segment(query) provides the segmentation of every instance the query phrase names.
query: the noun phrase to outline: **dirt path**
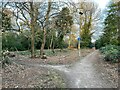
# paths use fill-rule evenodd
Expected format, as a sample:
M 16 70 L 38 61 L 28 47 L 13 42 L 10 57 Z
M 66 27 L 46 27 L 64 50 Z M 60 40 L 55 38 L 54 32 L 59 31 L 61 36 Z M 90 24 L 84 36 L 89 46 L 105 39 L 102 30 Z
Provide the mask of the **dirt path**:
M 58 73 L 64 78 L 66 85 L 67 83 L 68 88 L 116 88 L 116 84 L 110 80 L 109 76 L 108 76 L 107 72 L 104 71 L 104 68 L 99 65 L 98 56 L 99 58 L 98 51 L 94 51 L 94 52 L 88 55 L 83 59 L 77 62 L 70 66 L 64 65 L 55 65 L 57 66 L 49 65 L 44 65 L 34 64 L 30 64 L 22 63 L 22 64 L 31 66 L 40 67 L 38 66 L 42 67 L 46 67 L 50 69 L 54 69 L 58 71 Z M 100 72 L 100 70 L 102 70 L 105 72 Z
M 104 69 L 101 67 L 97 67 L 99 63 L 97 62 L 98 56 L 97 54 L 99 53 L 96 51 L 90 54 L 80 61 L 75 64 L 70 68 L 68 70 L 70 71 L 66 73 L 67 83 L 68 81 L 68 87 L 73 88 L 113 88 L 115 87 L 114 83 L 110 82 L 108 78 L 109 77 L 104 75 L 105 73 L 100 72 L 99 73 L 98 68 L 100 69 Z

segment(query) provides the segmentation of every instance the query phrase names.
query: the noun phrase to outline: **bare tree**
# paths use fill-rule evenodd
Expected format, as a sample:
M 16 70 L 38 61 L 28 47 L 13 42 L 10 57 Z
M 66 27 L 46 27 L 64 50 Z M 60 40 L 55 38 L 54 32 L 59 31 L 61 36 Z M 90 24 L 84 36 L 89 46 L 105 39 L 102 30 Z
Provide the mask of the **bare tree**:
M 16 24 L 18 27 L 18 31 L 22 31 L 21 30 L 20 22 L 24 23 L 25 26 L 27 26 L 27 28 L 31 30 L 31 57 L 34 58 L 35 57 L 35 53 L 34 50 L 35 52 L 34 47 L 35 47 L 34 44 L 35 41 L 34 40 L 35 33 L 34 35 L 35 30 L 35 26 L 37 22 L 38 18 L 38 11 L 40 4 L 41 3 L 37 4 L 34 2 L 10 2 L 6 3 L 6 9 L 8 5 L 10 8 L 8 9 L 11 9 L 13 13 L 12 13 L 15 18 L 16 22 Z
M 88 38 L 90 44 L 91 38 L 93 34 L 96 30 L 97 29 L 95 29 L 100 20 L 100 12 L 101 14 L 100 10 L 95 2 L 88 0 L 90 1 L 82 0 L 80 1 L 76 3 L 76 2 L 69 1 L 68 0 L 69 4 L 67 2 L 67 4 L 70 8 L 71 12 L 74 17 L 75 22 L 74 20 L 74 22 L 79 25 L 80 29 L 80 34 L 81 38 Z M 81 15 L 78 13 L 82 12 L 83 14 Z M 85 41 L 84 39 L 83 41 Z M 85 34 L 87 35 L 84 35 Z
M 43 56 L 44 52 L 44 50 L 46 39 L 46 27 L 43 27 L 43 31 L 44 35 L 43 34 L 43 39 L 40 51 L 40 55 Z M 52 4 L 51 0 L 49 0 L 48 3 L 47 14 L 46 12 L 45 19 L 45 25 L 47 25 L 48 24 L 49 16 L 51 10 L 51 6 Z

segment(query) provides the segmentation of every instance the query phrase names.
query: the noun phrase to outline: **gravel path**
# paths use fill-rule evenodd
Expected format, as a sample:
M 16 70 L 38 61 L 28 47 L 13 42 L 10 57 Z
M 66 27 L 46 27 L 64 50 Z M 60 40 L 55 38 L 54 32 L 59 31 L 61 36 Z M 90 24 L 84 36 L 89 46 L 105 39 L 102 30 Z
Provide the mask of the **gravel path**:
M 116 83 L 112 82 L 109 77 L 107 73 L 107 72 L 104 71 L 104 68 L 103 67 L 99 65 L 99 60 L 98 62 L 99 55 L 98 51 L 95 51 L 93 52 L 85 57 L 85 58 L 77 62 L 70 66 L 64 65 L 55 65 L 57 66 L 49 65 L 43 65 L 35 64 L 31 64 L 21 63 L 23 64 L 31 66 L 40 67 L 38 66 L 42 67 L 46 67 L 50 69 L 54 69 L 58 71 L 58 73 L 64 78 L 66 85 L 67 83 L 68 88 L 117 88 Z M 104 72 L 100 72 L 102 69 Z

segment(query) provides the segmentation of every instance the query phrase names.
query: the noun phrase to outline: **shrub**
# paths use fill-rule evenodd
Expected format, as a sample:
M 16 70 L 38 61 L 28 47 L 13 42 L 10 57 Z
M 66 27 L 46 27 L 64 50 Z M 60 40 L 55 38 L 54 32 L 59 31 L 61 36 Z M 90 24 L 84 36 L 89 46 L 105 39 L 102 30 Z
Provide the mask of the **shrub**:
M 2 67 L 5 67 L 6 63 L 8 65 L 10 65 L 12 62 L 9 57 L 9 52 L 7 51 L 3 51 L 2 54 Z
M 120 46 L 110 45 L 106 45 L 106 46 L 101 48 L 100 50 L 101 52 L 104 56 L 104 59 L 107 61 L 118 62 L 120 61 L 118 61 L 120 57 L 119 52 L 120 54 L 119 50 L 120 52 L 119 47 Z

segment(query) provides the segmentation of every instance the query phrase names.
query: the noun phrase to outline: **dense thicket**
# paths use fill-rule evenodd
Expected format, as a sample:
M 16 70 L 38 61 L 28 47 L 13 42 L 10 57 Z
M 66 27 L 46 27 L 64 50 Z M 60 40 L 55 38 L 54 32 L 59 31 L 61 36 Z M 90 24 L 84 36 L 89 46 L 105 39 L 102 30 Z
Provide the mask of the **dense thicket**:
M 10 51 L 14 51 L 18 50 L 21 51 L 26 50 L 30 50 L 31 42 L 29 37 L 26 36 L 29 35 L 30 35 L 30 31 L 27 30 L 22 33 L 18 34 L 14 32 L 6 32 L 2 34 L 2 49 L 5 50 L 6 50 L 6 49 Z M 35 37 L 35 49 L 39 49 L 40 45 L 41 47 L 42 40 L 42 36 L 44 35 L 40 34 L 39 33 L 39 37 Z M 51 41 L 50 43 L 51 37 L 52 36 L 47 35 L 46 40 L 45 49 L 49 49 L 50 47 L 50 45 Z M 61 48 L 61 47 L 58 43 L 58 40 L 56 36 L 54 35 L 53 39 L 54 41 L 54 48 L 56 49 L 57 48 Z M 62 44 L 62 47 L 67 48 L 68 44 L 63 40 L 61 46 Z

